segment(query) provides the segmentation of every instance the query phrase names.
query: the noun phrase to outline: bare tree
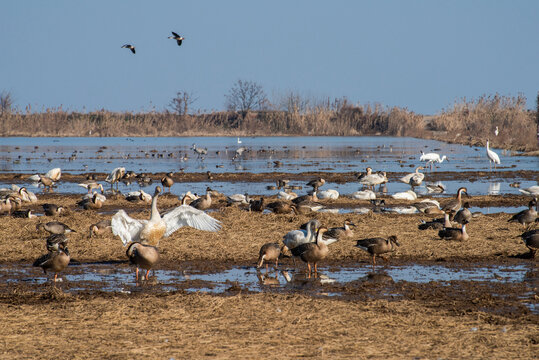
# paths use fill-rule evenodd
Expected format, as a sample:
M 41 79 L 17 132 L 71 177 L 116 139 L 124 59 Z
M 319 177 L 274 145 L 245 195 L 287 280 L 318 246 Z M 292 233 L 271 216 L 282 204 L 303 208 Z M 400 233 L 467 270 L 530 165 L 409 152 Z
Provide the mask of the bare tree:
M 233 86 L 225 97 L 226 99 L 226 106 L 228 110 L 246 112 L 253 110 L 260 110 L 268 108 L 268 100 L 262 86 L 252 81 L 238 80 Z
M 12 96 L 10 92 L 3 91 L 0 95 L 0 115 L 5 114 L 10 114 L 12 109 L 13 104 L 13 100 Z
M 188 114 L 188 111 L 191 105 L 197 100 L 192 93 L 185 91 L 180 91 L 176 93 L 176 97 L 172 99 L 169 105 L 178 115 L 184 115 Z

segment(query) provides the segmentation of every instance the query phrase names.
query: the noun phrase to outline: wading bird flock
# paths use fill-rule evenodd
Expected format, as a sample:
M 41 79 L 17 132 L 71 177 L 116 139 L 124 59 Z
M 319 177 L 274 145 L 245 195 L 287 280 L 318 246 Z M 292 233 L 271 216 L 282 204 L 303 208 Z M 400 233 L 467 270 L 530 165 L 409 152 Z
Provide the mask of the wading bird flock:
M 139 279 L 139 268 L 147 271 L 142 278 L 147 280 L 151 269 L 159 260 L 160 241 L 184 226 L 206 231 L 219 231 L 223 225 L 204 211 L 212 207 L 212 189 L 207 187 L 206 194 L 200 197 L 189 193 L 182 196 L 180 206 L 160 214 L 157 208 L 158 198 L 162 191 L 161 187 L 157 186 L 153 195 L 140 191 L 128 193 L 125 197 L 127 201 L 148 203 L 151 208 L 149 219 L 138 219 L 130 217 L 124 210 L 117 211 L 110 220 L 104 220 L 91 225 L 89 229 L 89 237 L 98 236 L 108 231 L 121 239 L 130 263 L 136 267 L 136 279 Z M 288 231 L 280 242 L 265 243 L 258 252 L 257 269 L 271 263 L 278 267 L 279 259 L 290 256 L 295 264 L 297 258 L 307 264 L 307 277 L 317 276 L 318 264 L 330 254 L 330 245 L 338 241 L 356 240 L 355 246 L 372 256 L 372 266 L 374 271 L 377 257 L 396 251 L 401 244 L 397 236 L 356 238 L 353 229 L 356 225 L 348 218 L 341 227 L 329 228 L 313 218 L 299 229 Z M 471 237 L 466 228 L 474 216 L 469 209 L 469 202 L 463 202 L 463 196 L 469 196 L 465 187 L 459 188 L 454 198 L 441 205 L 434 199 L 425 199 L 418 202 L 414 187 L 420 186 L 425 177 L 423 166 L 417 166 L 414 172 L 401 177 L 400 181 L 411 186 L 411 190 L 391 195 L 396 199 L 415 201 L 412 206 L 415 211 L 432 215 L 441 214 L 441 218 L 423 222 L 417 226 L 419 230 L 436 229 L 441 240 L 466 241 Z M 334 189 L 320 190 L 327 182 L 322 178 L 315 178 L 305 184 L 313 189 L 307 194 L 299 196 L 292 192 L 289 179 L 279 179 L 276 186 L 267 187 L 285 190 L 278 192 L 278 200 L 267 202 L 263 196 L 258 199 L 250 198 L 248 194 L 233 194 L 226 197 L 227 206 L 247 206 L 248 211 L 262 212 L 266 209 L 277 214 L 310 214 L 326 207 L 319 199 L 336 200 L 340 194 Z M 53 273 L 56 282 L 58 272 L 64 270 L 70 261 L 67 235 L 77 231 L 59 221 L 40 222 L 36 226 L 36 231 L 44 231 L 50 234 L 46 242 L 48 253 L 36 260 L 34 265 Z M 525 232 L 520 236 L 534 257 L 539 245 L 538 231 L 530 228 L 537 222 L 537 198 L 539 194 L 539 186 L 533 186 L 526 189 L 519 189 L 523 193 L 532 197 L 527 209 L 512 216 L 508 221 L 522 224 Z M 21 210 L 21 203 L 37 201 L 37 197 L 25 188 L 13 185 L 12 189 L 0 189 L 0 213 L 10 214 L 14 217 L 36 217 L 30 210 Z M 372 212 L 386 212 L 384 199 L 376 199 L 375 186 L 389 182 L 386 173 L 382 171 L 374 173 L 372 168 L 368 167 L 365 173 L 357 176 L 358 182 L 365 188 L 352 194 L 351 198 L 372 201 Z M 88 190 L 86 195 L 77 205 L 86 210 L 95 210 L 101 208 L 106 200 L 104 188 L 94 177 L 88 177 L 88 181 L 78 184 Z M 110 183 L 114 195 L 118 190 L 119 181 L 140 177 L 133 172 L 129 172 L 123 167 L 117 167 L 103 181 Z M 43 175 L 32 175 L 29 180 L 43 184 L 50 192 L 54 184 L 60 180 L 61 170 L 56 168 Z M 420 161 L 432 166 L 434 162 L 441 164 L 447 157 L 432 153 L 421 153 Z M 66 211 L 64 207 L 49 203 L 42 204 L 45 216 L 56 216 Z M 161 185 L 171 191 L 174 173 L 170 172 L 160 179 Z M 499 158 L 487 145 L 487 154 L 490 161 L 499 164 Z M 446 190 L 440 185 L 431 185 L 427 192 L 442 192 Z M 193 144 L 193 150 L 200 156 L 207 155 L 207 149 L 200 148 Z

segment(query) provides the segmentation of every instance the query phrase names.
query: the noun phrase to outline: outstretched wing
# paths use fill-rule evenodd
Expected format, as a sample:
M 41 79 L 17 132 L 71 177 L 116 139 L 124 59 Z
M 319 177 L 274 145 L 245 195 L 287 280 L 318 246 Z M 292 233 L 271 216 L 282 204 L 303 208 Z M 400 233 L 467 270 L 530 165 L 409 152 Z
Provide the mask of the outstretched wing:
M 215 232 L 221 229 L 221 223 L 204 212 L 187 205 L 182 205 L 163 215 L 162 218 L 166 224 L 166 231 L 164 235 L 166 237 L 170 235 L 181 227 L 185 226 L 189 226 L 199 230 L 211 231 Z
M 111 226 L 113 234 L 120 237 L 124 246 L 131 242 L 140 240 L 140 235 L 144 226 L 147 221 L 134 219 L 128 216 L 124 210 L 119 210 L 112 218 L 111 222 Z

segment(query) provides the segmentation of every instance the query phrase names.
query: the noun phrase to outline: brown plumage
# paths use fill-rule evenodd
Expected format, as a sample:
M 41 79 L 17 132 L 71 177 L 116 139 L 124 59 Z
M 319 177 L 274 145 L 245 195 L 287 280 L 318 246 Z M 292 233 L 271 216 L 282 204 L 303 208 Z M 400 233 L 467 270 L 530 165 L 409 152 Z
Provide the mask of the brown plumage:
M 508 221 L 509 222 L 517 222 L 525 226 L 526 227 L 530 225 L 536 221 L 537 216 L 537 212 L 535 208 L 537 204 L 536 200 L 534 199 L 529 202 L 528 206 L 529 208 L 518 213 L 512 216 Z
M 173 179 L 172 178 L 173 174 L 172 172 L 168 172 L 162 179 L 161 177 L 161 183 L 164 189 L 165 188 L 169 187 L 169 193 L 171 189 L 171 187 L 174 183 Z
M 438 235 L 439 233 L 440 238 L 447 240 L 465 241 L 469 239 L 469 236 L 466 231 L 466 224 L 467 223 L 463 224 L 462 228 L 445 228 L 439 231 Z
M 205 210 L 211 207 L 212 201 L 210 193 L 212 192 L 211 188 L 207 187 L 206 191 L 206 195 L 195 200 L 190 203 L 189 205 L 197 209 L 201 210 Z
M 388 238 L 377 237 L 375 238 L 369 238 L 358 240 L 355 246 L 367 252 L 372 255 L 372 265 L 374 271 L 375 263 L 375 259 L 377 255 L 380 255 L 385 253 L 392 252 L 396 250 L 396 246 L 400 246 L 396 235 L 393 235 Z
M 44 176 L 40 176 L 39 181 L 44 187 L 44 189 L 47 188 L 50 192 L 52 189 L 53 184 L 54 186 L 54 182 L 51 178 Z
M 265 206 L 273 212 L 277 214 L 288 214 L 294 210 L 296 208 L 295 205 L 291 204 L 287 202 L 280 201 L 276 201 L 268 204 Z
M 90 239 L 93 235 L 101 235 L 110 230 L 111 230 L 111 220 L 103 220 L 98 222 L 91 225 L 90 224 L 89 231 L 89 235 Z
M 146 271 L 145 279 L 148 280 L 149 271 L 153 266 L 159 259 L 159 252 L 157 247 L 150 245 L 144 244 L 137 242 L 132 242 L 127 249 L 126 254 L 129 259 L 130 263 L 136 266 L 136 280 L 138 280 L 138 274 L 139 268 L 145 269 Z
M 96 210 L 101 208 L 103 204 L 103 203 L 99 197 L 99 193 L 94 193 L 94 194 L 91 198 L 87 198 L 80 201 L 77 204 L 86 210 Z
M 463 208 L 458 211 L 452 220 L 460 224 L 465 224 L 470 222 L 473 216 L 470 210 L 469 211 L 470 205 L 467 201 L 463 204 Z
M 265 243 L 261 248 L 259 252 L 259 257 L 257 263 L 257 268 L 260 268 L 266 261 L 266 271 L 268 271 L 268 261 L 275 261 L 275 268 L 279 267 L 278 266 L 278 262 L 281 251 L 278 243 Z
M 36 229 L 37 231 L 44 230 L 52 234 L 63 234 L 72 232 L 76 232 L 76 231 L 72 229 L 67 225 L 61 222 L 55 221 L 51 221 L 53 222 L 41 223 L 36 224 Z
M 55 273 L 54 277 L 54 281 L 57 282 L 57 273 L 65 269 L 68 265 L 70 261 L 70 255 L 67 247 L 62 247 L 54 251 L 48 253 L 42 256 L 36 260 L 33 264 L 33 266 L 40 267 L 43 269 L 44 273 L 47 273 L 47 271 L 51 271 Z
M 328 229 L 324 227 L 319 227 L 316 237 L 316 241 L 314 242 L 305 243 L 291 249 L 290 250 L 293 256 L 300 257 L 302 261 L 307 262 L 309 278 L 311 273 L 311 263 L 314 264 L 314 272 L 316 278 L 317 270 L 317 263 L 326 258 L 329 252 L 329 248 L 322 240 L 323 235 Z
M 252 211 L 258 212 L 262 212 L 264 210 L 265 206 L 265 201 L 264 197 L 262 197 L 258 200 L 253 200 L 252 198 L 249 202 L 249 209 Z
M 355 227 L 356 226 L 351 220 L 347 219 L 344 222 L 344 223 L 343 227 L 337 227 L 329 228 L 327 232 L 325 233 L 325 237 L 333 238 L 339 240 L 346 238 L 352 237 L 354 235 L 353 230 L 349 227 L 351 226 Z
M 316 192 L 320 186 L 324 185 L 325 183 L 325 179 L 321 178 L 317 178 L 317 179 L 312 180 L 307 183 L 307 186 L 309 186 L 313 187 L 313 191 Z
M 444 228 L 450 228 L 452 225 L 450 221 L 450 215 L 446 213 L 444 213 L 444 218 L 440 218 L 432 220 L 433 221 L 423 222 L 417 226 L 419 230 L 434 229 L 438 229 L 440 230 Z
M 462 194 L 464 194 L 468 195 L 467 193 L 467 189 L 464 187 L 462 187 L 458 189 L 455 199 L 451 200 L 445 204 L 442 208 L 443 212 L 448 212 L 452 211 L 456 213 L 458 211 L 459 211 L 462 206 Z
M 524 232 L 521 236 L 525 244 L 528 248 L 529 249 L 532 256 L 532 258 L 536 256 L 539 249 L 539 229 L 534 229 L 536 230 L 532 230 Z
M 42 205 L 44 212 L 45 215 L 48 216 L 53 216 L 58 215 L 65 211 L 65 208 L 61 206 L 59 206 L 55 204 L 50 203 L 46 203 Z
M 298 204 L 305 201 L 315 201 L 315 202 L 319 200 L 317 196 L 316 191 L 313 191 L 312 194 L 308 194 L 301 196 L 297 197 L 293 199 L 292 200 L 293 203 Z

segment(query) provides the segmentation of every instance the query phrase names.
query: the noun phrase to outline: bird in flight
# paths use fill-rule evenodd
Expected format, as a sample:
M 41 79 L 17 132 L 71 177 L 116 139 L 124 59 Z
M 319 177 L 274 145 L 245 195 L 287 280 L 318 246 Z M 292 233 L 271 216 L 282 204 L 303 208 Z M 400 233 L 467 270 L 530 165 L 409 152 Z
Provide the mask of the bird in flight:
M 133 54 L 135 54 L 136 53 L 135 48 L 133 45 L 129 44 L 126 44 L 121 47 L 122 48 L 126 48 L 130 49 Z
M 185 38 L 172 31 L 173 36 L 170 36 L 167 38 L 172 39 L 173 39 L 177 41 L 178 46 L 181 46 L 182 44 L 182 42 Z

